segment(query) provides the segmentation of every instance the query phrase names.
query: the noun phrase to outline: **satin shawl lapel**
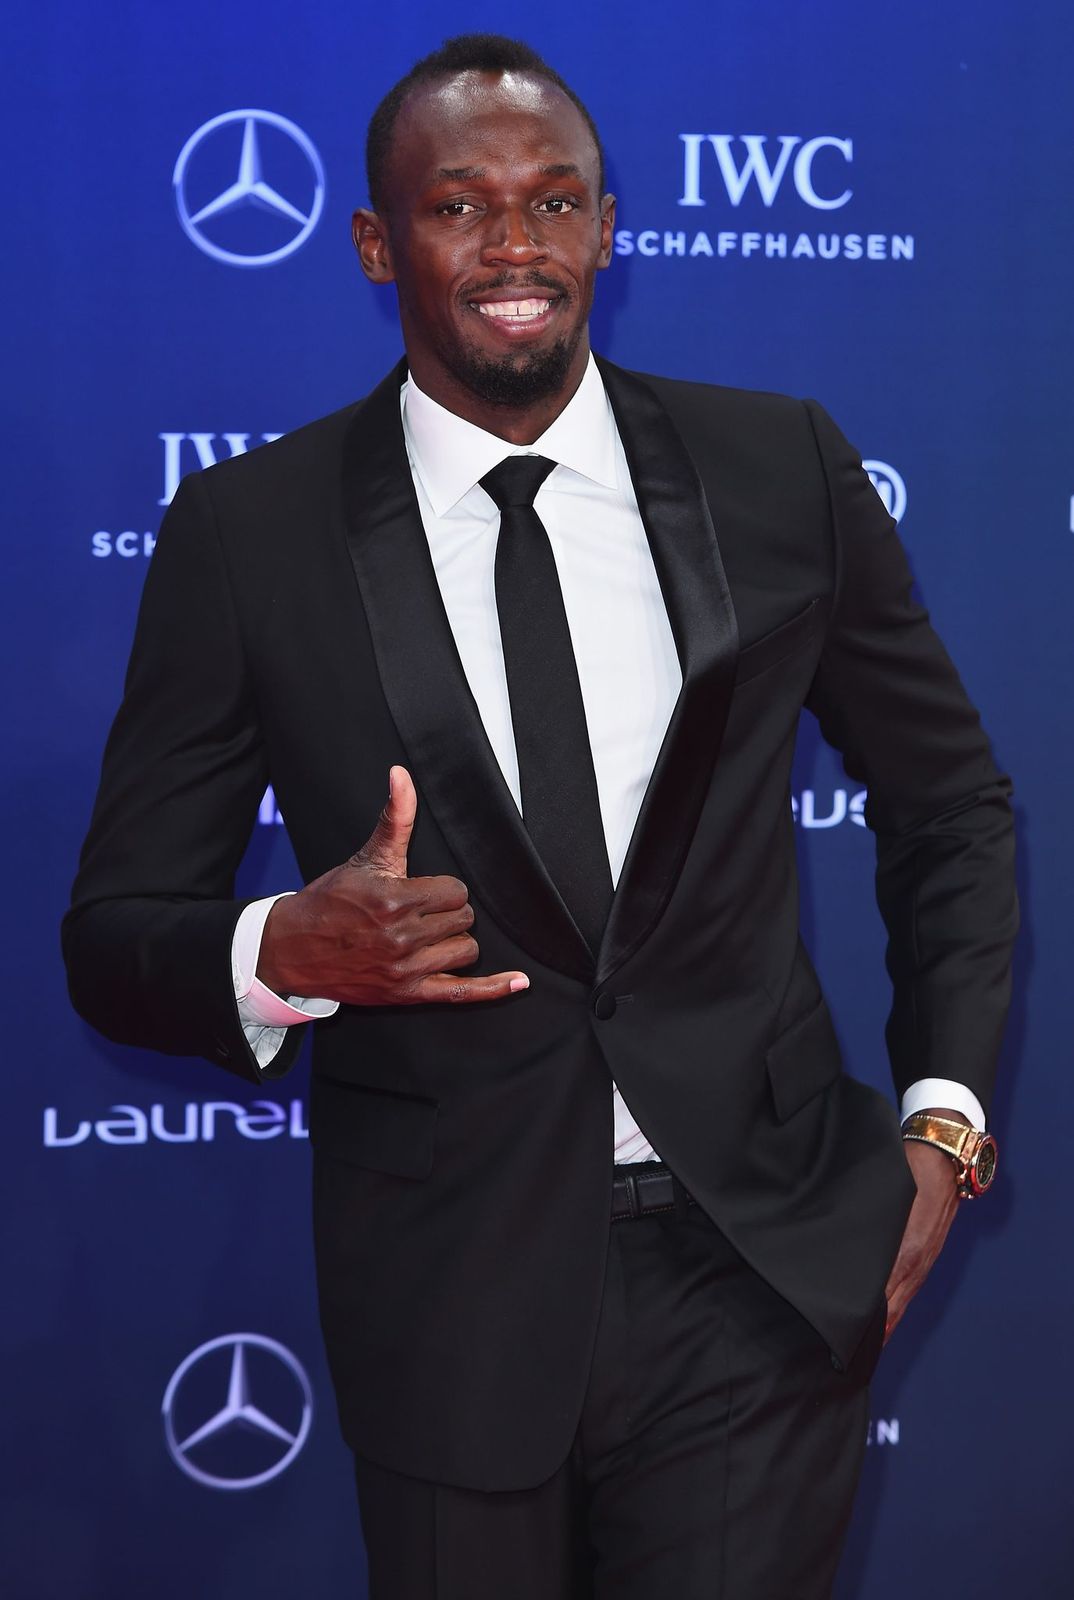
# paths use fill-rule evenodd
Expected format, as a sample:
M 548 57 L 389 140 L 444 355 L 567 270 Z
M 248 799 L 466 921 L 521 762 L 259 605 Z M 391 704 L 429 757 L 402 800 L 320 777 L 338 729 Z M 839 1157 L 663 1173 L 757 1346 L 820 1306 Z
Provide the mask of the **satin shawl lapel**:
M 597 980 L 602 983 L 636 951 L 653 928 L 669 900 L 691 842 L 711 779 L 729 709 L 738 652 L 737 625 L 710 513 L 698 472 L 667 412 L 644 381 L 604 361 L 598 362 L 619 430 L 673 632 L 683 676 L 682 687 L 646 791 L 615 894 L 599 958 Z
M 407 368 L 402 362 L 366 400 L 351 422 L 345 441 L 343 492 L 349 550 L 371 635 L 382 686 L 417 784 L 475 897 L 518 944 L 547 966 L 591 983 L 595 960 L 535 850 L 491 748 L 463 670 L 439 590 L 415 493 L 402 430 L 399 391 Z

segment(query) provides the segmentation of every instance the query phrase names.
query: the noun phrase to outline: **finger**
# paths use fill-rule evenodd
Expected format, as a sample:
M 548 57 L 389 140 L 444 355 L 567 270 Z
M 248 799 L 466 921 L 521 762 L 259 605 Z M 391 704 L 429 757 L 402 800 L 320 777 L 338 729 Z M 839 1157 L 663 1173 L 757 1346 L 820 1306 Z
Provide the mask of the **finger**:
M 389 776 L 389 798 L 368 841 L 357 854 L 362 863 L 393 876 L 403 878 L 407 877 L 407 853 L 416 815 L 417 805 L 416 791 L 409 772 L 401 766 L 392 766 Z
M 892 1270 L 885 1292 L 888 1308 L 888 1322 L 889 1330 L 899 1320 L 923 1282 L 924 1274 L 911 1264 L 897 1260 Z
M 900 1253 L 892 1267 L 885 1289 L 885 1293 L 889 1301 L 892 1301 L 899 1292 L 901 1287 L 911 1275 L 911 1267 L 904 1254 Z
M 433 975 L 451 971 L 457 967 L 471 965 L 479 958 L 480 950 L 476 941 L 469 934 L 463 933 L 443 940 L 433 945 L 413 950 L 405 960 L 404 967 L 409 979 L 421 980 Z
M 912 1299 L 912 1295 L 904 1290 L 896 1293 L 888 1300 L 885 1324 L 885 1343 L 904 1316 Z
M 417 998 L 424 1003 L 471 1003 L 502 998 L 521 992 L 529 987 L 529 978 L 521 972 L 508 972 L 469 978 L 446 972 L 441 972 L 425 977 L 418 985 Z
M 467 886 L 460 879 L 447 875 L 415 876 L 407 879 L 408 900 L 421 915 L 434 914 L 445 911 L 458 910 L 467 905 L 469 897 Z
M 414 932 L 415 942 L 431 948 L 443 941 L 468 933 L 474 921 L 474 912 L 468 902 L 456 910 L 422 914 L 416 922 L 410 924 Z M 453 960 L 437 960 L 435 970 L 450 968 L 456 964 Z

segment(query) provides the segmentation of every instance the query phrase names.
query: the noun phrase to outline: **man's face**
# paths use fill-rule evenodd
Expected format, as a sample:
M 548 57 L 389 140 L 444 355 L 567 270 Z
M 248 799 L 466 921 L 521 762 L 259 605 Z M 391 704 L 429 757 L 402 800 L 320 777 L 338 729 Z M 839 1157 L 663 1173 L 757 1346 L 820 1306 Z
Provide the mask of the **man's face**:
M 464 391 L 486 405 L 527 407 L 578 383 L 588 355 L 587 322 L 597 269 L 609 264 L 615 199 L 599 195 L 599 159 L 593 139 L 579 110 L 555 86 L 525 74 L 467 72 L 413 92 L 395 123 L 379 218 L 365 211 L 356 217 L 356 240 L 367 276 L 396 283 L 408 359 L 418 382 L 437 398 Z

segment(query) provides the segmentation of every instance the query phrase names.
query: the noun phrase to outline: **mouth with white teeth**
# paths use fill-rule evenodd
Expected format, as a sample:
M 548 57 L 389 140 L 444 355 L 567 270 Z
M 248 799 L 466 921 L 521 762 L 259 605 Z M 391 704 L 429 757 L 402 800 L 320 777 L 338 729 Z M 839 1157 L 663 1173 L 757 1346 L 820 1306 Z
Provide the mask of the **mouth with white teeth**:
M 543 294 L 516 299 L 504 299 L 468 302 L 470 308 L 503 334 L 510 334 L 540 330 L 549 322 L 562 296 Z

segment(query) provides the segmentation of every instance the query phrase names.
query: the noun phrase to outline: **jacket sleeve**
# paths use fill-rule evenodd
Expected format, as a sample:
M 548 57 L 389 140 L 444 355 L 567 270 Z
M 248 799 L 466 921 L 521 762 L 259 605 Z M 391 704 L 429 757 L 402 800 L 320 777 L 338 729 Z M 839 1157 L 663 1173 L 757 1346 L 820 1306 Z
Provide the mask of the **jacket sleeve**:
M 807 703 L 853 779 L 868 787 L 865 819 L 876 836 L 876 896 L 888 932 L 887 965 L 894 991 L 886 1038 L 898 1094 L 917 1079 L 940 1076 L 967 1085 L 988 1110 L 1010 993 L 1011 951 L 1018 923 L 1010 781 L 997 771 L 981 723 L 929 618 L 912 593 L 912 574 L 895 526 L 862 467 L 860 458 L 819 404 L 805 401 L 829 494 L 836 566 L 835 597 L 825 643 Z
M 83 1019 L 117 1042 L 175 1054 L 201 1055 L 257 1082 L 264 1076 L 246 1040 L 238 1014 L 231 974 L 231 936 L 245 902 L 233 899 L 235 873 L 249 838 L 269 773 L 228 573 L 206 485 L 198 473 L 184 479 L 164 519 L 148 571 L 121 704 L 105 749 L 100 786 L 61 938 L 72 1002 Z M 268 1075 L 279 1076 L 292 1065 L 304 1030 L 291 1030 Z

